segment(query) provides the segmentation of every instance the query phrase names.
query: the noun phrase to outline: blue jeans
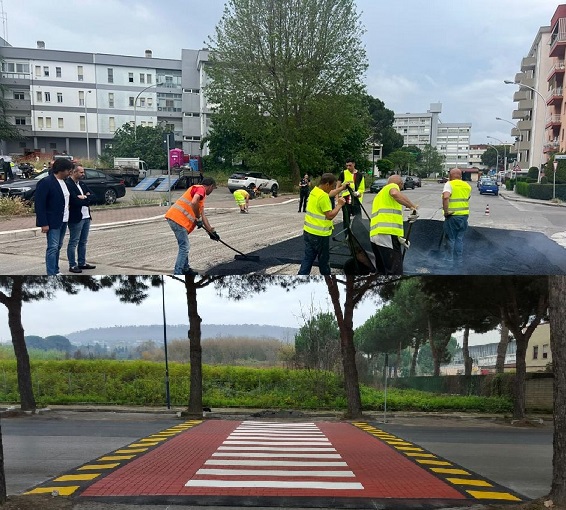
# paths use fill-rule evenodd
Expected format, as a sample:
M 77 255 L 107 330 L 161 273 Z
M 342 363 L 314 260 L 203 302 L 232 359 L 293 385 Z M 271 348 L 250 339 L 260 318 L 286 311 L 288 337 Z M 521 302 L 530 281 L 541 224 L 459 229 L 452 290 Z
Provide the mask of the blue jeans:
M 90 218 L 86 218 L 77 223 L 69 223 L 68 226 L 70 237 L 67 248 L 67 257 L 69 262 L 69 266 L 73 267 L 77 265 L 77 259 L 75 258 L 75 254 L 78 244 L 78 265 L 82 266 L 86 265 L 86 248 L 91 220 Z
M 56 229 L 50 228 L 46 235 L 47 239 L 46 259 L 46 269 L 47 275 L 56 275 L 59 271 L 59 256 L 61 248 L 63 244 L 64 237 L 66 232 L 67 224 L 65 221 L 60 228 Z
M 189 252 L 190 244 L 187 230 L 175 222 L 167 218 L 169 225 L 176 237 L 178 245 L 178 253 L 174 269 L 174 275 L 182 275 L 189 270 Z
M 468 226 L 468 215 L 452 215 L 445 219 L 443 227 L 447 242 L 447 250 L 446 257 L 448 261 L 462 262 L 463 258 L 463 241 L 465 232 Z
M 305 253 L 299 270 L 298 275 L 309 275 L 314 261 L 318 258 L 319 269 L 321 275 L 330 275 L 331 273 L 329 262 L 330 255 L 329 252 L 329 242 L 330 236 L 317 236 L 304 231 L 303 234 L 305 245 Z

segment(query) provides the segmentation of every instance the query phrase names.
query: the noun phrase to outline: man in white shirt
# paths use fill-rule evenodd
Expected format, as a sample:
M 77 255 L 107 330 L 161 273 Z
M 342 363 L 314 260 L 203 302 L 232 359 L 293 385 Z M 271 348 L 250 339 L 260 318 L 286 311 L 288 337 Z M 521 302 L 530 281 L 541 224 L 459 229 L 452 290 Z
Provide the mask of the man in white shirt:
M 53 163 L 52 173 L 39 181 L 35 194 L 36 225 L 41 228 L 41 232 L 46 234 L 47 241 L 46 258 L 46 267 L 47 275 L 59 275 L 59 256 L 66 230 L 69 216 L 69 198 L 70 194 L 65 181 L 74 165 L 70 160 L 58 159 Z

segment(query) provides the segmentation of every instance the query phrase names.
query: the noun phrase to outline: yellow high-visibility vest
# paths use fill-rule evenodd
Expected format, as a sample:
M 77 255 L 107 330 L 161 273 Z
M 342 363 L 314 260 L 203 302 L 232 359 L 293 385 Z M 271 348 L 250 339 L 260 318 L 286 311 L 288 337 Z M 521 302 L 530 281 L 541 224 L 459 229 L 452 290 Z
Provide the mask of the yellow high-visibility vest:
M 304 224 L 304 231 L 317 236 L 329 236 L 332 234 L 333 226 L 333 221 L 327 219 L 322 207 L 326 207 L 326 210 L 331 210 L 331 205 L 329 196 L 327 193 L 317 186 L 310 193 L 306 209 Z
M 359 174 L 361 178 L 359 185 L 357 190 L 355 190 L 355 184 L 351 186 L 354 191 L 358 191 L 360 193 L 360 197 L 358 197 L 361 203 L 363 198 L 363 194 L 365 191 L 365 180 L 358 170 L 357 174 Z M 355 183 L 354 174 L 350 170 L 346 169 L 344 172 L 344 182 L 351 181 Z M 342 196 L 346 197 L 351 193 L 347 190 L 342 193 Z
M 401 237 L 404 235 L 403 223 L 402 206 L 390 196 L 390 190 L 395 189 L 399 190 L 399 185 L 392 183 L 383 187 L 373 201 L 372 212 L 370 223 L 370 238 L 379 234 L 384 234 L 395 235 Z
M 452 188 L 452 192 L 449 199 L 448 212 L 457 215 L 469 215 L 469 201 L 471 193 L 471 188 L 469 184 L 461 180 L 457 179 L 449 182 Z

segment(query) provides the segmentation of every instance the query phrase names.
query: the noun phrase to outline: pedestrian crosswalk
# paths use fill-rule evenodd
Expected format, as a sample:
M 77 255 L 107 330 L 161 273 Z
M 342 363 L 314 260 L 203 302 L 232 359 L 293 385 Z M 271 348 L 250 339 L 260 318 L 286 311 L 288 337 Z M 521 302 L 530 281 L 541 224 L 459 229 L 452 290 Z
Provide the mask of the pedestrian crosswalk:
M 311 422 L 299 423 L 263 422 L 250 420 L 242 422 L 222 443 L 204 464 L 186 484 L 187 487 L 232 488 L 313 489 L 346 490 L 364 490 L 363 485 L 355 480 L 355 475 L 325 435 L 316 424 Z

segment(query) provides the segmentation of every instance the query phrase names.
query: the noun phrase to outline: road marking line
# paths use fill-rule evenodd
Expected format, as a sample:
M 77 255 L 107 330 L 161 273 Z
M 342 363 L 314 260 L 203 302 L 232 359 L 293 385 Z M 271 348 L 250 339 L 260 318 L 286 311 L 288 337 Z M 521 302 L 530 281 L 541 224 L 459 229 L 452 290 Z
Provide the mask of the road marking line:
M 471 475 L 471 473 L 467 471 L 462 469 L 450 468 L 430 468 L 433 472 L 441 474 L 465 475 Z
M 86 474 L 70 475 L 63 475 L 57 478 L 53 479 L 54 482 L 81 481 L 85 481 L 92 480 L 100 475 L 102 473 L 84 473 Z
M 157 442 L 153 442 L 155 443 L 133 443 L 127 446 L 130 447 L 141 447 L 158 445 L 159 443 Z
M 79 486 L 65 486 L 61 487 L 40 487 L 24 493 L 24 495 L 35 494 L 46 494 L 46 493 L 50 494 L 57 491 L 60 496 L 68 496 L 72 494 L 81 487 Z
M 489 499 L 500 500 L 517 501 L 521 501 L 521 499 L 509 493 L 501 492 L 493 492 L 475 491 L 467 490 L 466 492 L 472 496 L 477 499 Z
M 271 476 L 292 477 L 296 476 L 315 477 L 355 477 L 355 474 L 351 471 L 292 471 L 260 469 L 254 470 L 226 469 L 208 469 L 204 468 L 197 471 L 196 475 L 202 475 L 206 474 L 211 475 L 251 476 Z
M 168 438 L 143 438 L 145 439 L 140 439 L 139 442 L 151 443 L 160 442 L 165 440 Z
M 133 449 L 121 450 L 117 450 L 112 453 L 116 454 L 120 454 L 139 453 L 144 452 L 148 450 L 148 448 L 136 448 L 138 449 L 131 448 Z
M 336 449 L 332 447 L 277 447 L 261 446 L 257 447 L 251 446 L 219 446 L 217 450 L 226 450 L 249 451 L 272 451 L 295 452 L 336 452 Z
M 298 441 L 318 443 L 329 443 L 328 439 L 324 437 L 307 437 L 285 436 L 247 436 L 229 435 L 227 439 L 229 440 L 238 439 L 244 440 L 247 439 L 254 439 L 276 441 L 290 441 L 288 440 Z
M 107 456 L 101 457 L 96 460 L 100 461 L 104 461 L 121 460 L 128 460 L 135 457 L 135 455 L 118 455 L 114 456 Z
M 408 453 L 404 454 L 410 457 L 422 457 L 433 458 L 437 458 L 437 456 L 433 454 L 429 453 L 410 452 L 406 452 Z
M 253 466 L 274 466 L 297 467 L 340 467 L 347 466 L 347 462 L 330 462 L 314 461 L 310 462 L 306 461 L 297 462 L 287 461 L 267 461 L 245 460 L 208 460 L 203 464 L 208 465 L 230 465 Z
M 216 487 L 255 488 L 277 488 L 300 489 L 316 489 L 339 490 L 363 490 L 364 488 L 360 483 L 334 482 L 318 482 L 316 481 L 308 482 L 264 481 L 235 481 L 213 480 L 191 480 L 186 483 L 186 487 Z
M 319 458 L 324 459 L 341 458 L 340 454 L 328 454 L 300 453 L 302 454 L 294 453 L 244 453 L 246 452 L 238 453 L 231 453 L 227 452 L 219 453 L 218 452 L 211 455 L 214 457 L 239 457 L 262 458 L 273 458 L 277 457 L 282 458 L 282 457 L 297 458 Z
M 265 441 L 225 441 L 221 444 L 226 445 L 253 445 L 276 446 L 297 446 L 304 445 L 304 442 L 284 441 L 277 442 Z M 331 443 L 328 441 L 319 444 L 326 445 L 330 445 Z
M 395 449 L 403 452 L 416 451 L 424 451 L 423 449 L 419 447 L 415 447 L 399 446 L 400 447 L 394 446 Z
M 78 470 L 105 469 L 112 469 L 120 465 L 120 463 L 114 463 L 110 464 L 96 464 L 98 465 L 93 464 L 85 465 L 78 468 L 77 467 Z
M 483 480 L 472 479 L 452 478 L 446 478 L 447 481 L 456 485 L 468 485 L 482 487 L 493 487 L 493 485 Z
M 439 465 L 451 466 L 453 464 L 452 463 L 445 461 L 440 461 L 424 459 L 414 459 L 420 464 Z

